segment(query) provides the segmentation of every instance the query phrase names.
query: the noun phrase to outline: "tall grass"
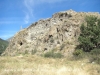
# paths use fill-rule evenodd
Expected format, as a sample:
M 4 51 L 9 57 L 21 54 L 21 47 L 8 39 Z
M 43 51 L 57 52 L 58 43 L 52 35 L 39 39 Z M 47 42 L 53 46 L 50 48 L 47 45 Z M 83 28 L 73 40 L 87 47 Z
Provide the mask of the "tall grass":
M 73 61 L 68 60 L 65 58 L 59 58 L 57 59 L 53 58 L 49 58 L 41 57 L 34 55 L 29 55 L 25 56 L 18 56 L 10 57 L 4 56 L 6 57 L 0 57 L 0 75 L 100 75 L 100 65 L 96 64 L 87 63 L 87 60 L 83 60 Z

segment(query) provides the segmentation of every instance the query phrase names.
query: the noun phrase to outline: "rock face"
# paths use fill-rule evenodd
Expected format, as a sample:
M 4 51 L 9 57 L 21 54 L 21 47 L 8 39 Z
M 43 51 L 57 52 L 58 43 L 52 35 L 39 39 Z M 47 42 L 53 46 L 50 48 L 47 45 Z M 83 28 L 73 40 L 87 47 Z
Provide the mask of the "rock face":
M 27 53 L 31 54 L 35 54 L 39 55 L 49 51 L 52 50 L 54 50 L 56 52 L 60 52 L 64 54 L 66 56 L 71 55 L 73 51 L 74 51 L 76 46 L 78 43 L 78 37 L 80 34 L 80 27 L 83 22 L 85 22 L 85 17 L 90 15 L 94 15 L 100 17 L 100 14 L 98 13 L 94 13 L 90 12 L 86 13 L 82 12 L 76 12 L 72 10 L 68 10 L 68 11 L 59 12 L 54 14 L 52 17 L 52 18 L 47 19 L 43 20 L 39 20 L 39 21 L 34 23 L 27 28 L 26 29 L 22 29 L 21 31 L 16 34 L 15 35 L 10 42 L 10 43 L 6 50 L 2 55 L 9 55 L 13 56 L 14 55 Z

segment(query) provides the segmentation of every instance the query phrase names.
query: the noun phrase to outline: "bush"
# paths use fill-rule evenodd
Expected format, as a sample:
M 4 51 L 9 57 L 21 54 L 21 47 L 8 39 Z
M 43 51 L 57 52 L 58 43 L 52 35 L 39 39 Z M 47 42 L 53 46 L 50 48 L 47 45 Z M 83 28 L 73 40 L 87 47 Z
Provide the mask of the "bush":
M 91 55 L 90 62 L 95 62 L 99 64 L 100 64 L 100 49 L 93 49 L 93 51 L 92 49 L 90 53 Z
M 52 52 L 48 52 L 44 54 L 44 57 L 53 57 L 53 53 Z
M 47 57 L 52 58 L 50 57 L 55 58 L 62 58 L 64 56 L 60 53 L 55 53 L 52 51 L 46 53 L 45 52 L 44 57 Z
M 99 55 L 100 53 L 100 49 L 93 49 L 93 51 L 92 49 L 90 53 L 93 55 Z
M 54 58 L 62 58 L 64 56 L 60 53 L 54 53 Z
M 87 53 L 80 49 L 78 49 L 73 52 L 73 56 L 72 60 L 77 60 L 82 59 L 86 57 L 87 57 Z
M 90 63 L 95 62 L 98 64 L 100 64 L 100 49 L 94 49 L 90 51 L 92 52 L 85 52 L 82 50 L 78 49 L 74 51 L 73 56 L 74 54 L 73 60 L 76 60 L 85 58 L 89 59 L 89 61 Z
M 83 54 L 83 50 L 79 49 L 75 50 L 73 54 L 76 56 L 82 55 Z

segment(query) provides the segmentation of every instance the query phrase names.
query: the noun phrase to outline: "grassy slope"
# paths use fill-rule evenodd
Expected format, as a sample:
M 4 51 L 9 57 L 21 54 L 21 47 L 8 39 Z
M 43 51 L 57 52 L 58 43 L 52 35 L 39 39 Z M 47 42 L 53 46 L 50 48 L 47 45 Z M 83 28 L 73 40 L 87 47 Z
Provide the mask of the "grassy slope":
M 0 56 L 1 54 L 4 50 L 5 50 L 8 45 L 8 42 L 4 40 L 0 39 Z
M 47 58 L 31 55 L 25 55 L 24 58 L 21 54 L 20 56 L 10 57 L 0 57 L 0 75 L 100 75 L 100 65 L 99 65 L 95 63 L 88 63 L 88 60 L 87 59 L 81 60 L 76 60 L 78 61 L 73 60 L 69 60 L 65 58 L 56 59 L 52 58 Z

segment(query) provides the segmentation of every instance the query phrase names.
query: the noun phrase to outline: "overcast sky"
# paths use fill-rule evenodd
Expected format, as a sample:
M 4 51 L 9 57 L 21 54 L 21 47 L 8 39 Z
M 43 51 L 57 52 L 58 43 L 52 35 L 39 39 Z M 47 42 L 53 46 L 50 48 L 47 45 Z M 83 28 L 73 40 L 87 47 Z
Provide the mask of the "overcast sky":
M 31 24 L 41 19 L 50 18 L 52 15 L 53 14 L 60 11 L 65 11 L 71 9 L 78 12 L 99 12 L 100 14 L 100 0 L 0 0 L 0 38 L 5 39 L 7 39 L 13 36 L 14 34 L 20 30 L 21 26 L 24 28 L 28 27 Z

